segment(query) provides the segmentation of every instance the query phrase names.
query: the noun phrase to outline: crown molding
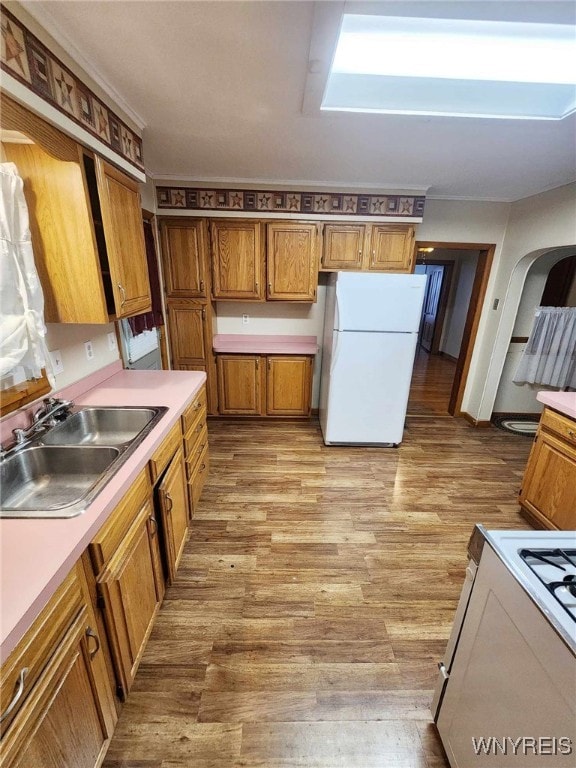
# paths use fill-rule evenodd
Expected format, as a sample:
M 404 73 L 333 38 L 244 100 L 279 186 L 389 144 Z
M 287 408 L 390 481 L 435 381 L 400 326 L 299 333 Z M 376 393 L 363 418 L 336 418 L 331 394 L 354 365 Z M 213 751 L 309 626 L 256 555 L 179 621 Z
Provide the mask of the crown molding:
M 155 173 L 147 169 L 147 176 L 160 186 L 166 183 L 186 185 L 203 186 L 210 188 L 230 188 L 234 187 L 262 189 L 264 187 L 273 190 L 283 191 L 287 189 L 297 188 L 303 191 L 318 191 L 319 189 L 344 194 L 348 192 L 388 195 L 426 196 L 429 186 L 398 185 L 333 181 L 322 181 L 291 179 L 248 178 L 232 177 L 201 177 L 182 174 L 165 174 Z
M 42 3 L 31 0 L 20 0 L 20 5 L 38 23 L 87 75 L 90 79 L 94 81 L 113 102 L 114 106 L 121 110 L 136 125 L 141 133 L 148 124 L 126 101 L 85 56 L 67 34 L 62 31 Z

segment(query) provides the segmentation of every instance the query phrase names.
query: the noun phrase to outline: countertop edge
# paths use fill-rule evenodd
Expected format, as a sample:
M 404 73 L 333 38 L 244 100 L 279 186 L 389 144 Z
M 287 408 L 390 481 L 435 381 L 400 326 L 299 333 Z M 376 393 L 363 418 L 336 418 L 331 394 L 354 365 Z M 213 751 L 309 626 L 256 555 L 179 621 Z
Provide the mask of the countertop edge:
M 576 392 L 561 392 L 542 390 L 537 393 L 537 400 L 547 406 L 572 419 L 576 420 Z

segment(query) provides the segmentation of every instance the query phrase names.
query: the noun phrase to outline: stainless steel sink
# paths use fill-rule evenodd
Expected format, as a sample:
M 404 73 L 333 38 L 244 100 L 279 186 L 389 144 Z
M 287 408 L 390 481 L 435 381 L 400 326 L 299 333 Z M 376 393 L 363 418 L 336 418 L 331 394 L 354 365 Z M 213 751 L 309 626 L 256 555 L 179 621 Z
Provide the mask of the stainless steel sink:
M 63 422 L 51 429 L 40 440 L 45 445 L 120 445 L 128 443 L 138 435 L 155 417 L 157 410 L 149 408 L 123 407 L 87 407 L 73 414 Z
M 27 513 L 40 510 L 61 512 L 65 507 L 70 507 L 83 499 L 119 455 L 120 449 L 112 447 L 65 447 L 36 446 L 24 449 L 5 460 L 0 467 L 0 504 L 2 508 L 21 512 L 21 516 L 34 516 Z M 67 513 L 58 516 L 69 516 Z
M 78 411 L 47 431 L 32 438 L 23 448 L 16 444 L 0 462 L 0 517 L 55 518 L 72 517 L 81 514 L 155 426 L 168 409 L 164 407 L 88 407 Z

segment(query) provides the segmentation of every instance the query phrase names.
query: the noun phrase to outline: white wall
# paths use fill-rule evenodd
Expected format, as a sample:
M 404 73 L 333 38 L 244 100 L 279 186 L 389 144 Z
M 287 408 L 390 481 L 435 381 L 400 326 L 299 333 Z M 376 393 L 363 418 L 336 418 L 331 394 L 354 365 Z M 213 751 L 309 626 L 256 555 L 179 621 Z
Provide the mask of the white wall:
M 56 389 L 60 389 L 106 366 L 120 358 L 118 349 L 110 350 L 108 344 L 108 333 L 115 333 L 115 327 L 113 323 L 104 325 L 56 324 L 47 324 L 47 333 L 46 340 L 50 351 L 60 350 L 64 371 L 56 376 Z M 94 353 L 92 361 L 87 359 L 84 345 L 85 341 L 92 341 Z

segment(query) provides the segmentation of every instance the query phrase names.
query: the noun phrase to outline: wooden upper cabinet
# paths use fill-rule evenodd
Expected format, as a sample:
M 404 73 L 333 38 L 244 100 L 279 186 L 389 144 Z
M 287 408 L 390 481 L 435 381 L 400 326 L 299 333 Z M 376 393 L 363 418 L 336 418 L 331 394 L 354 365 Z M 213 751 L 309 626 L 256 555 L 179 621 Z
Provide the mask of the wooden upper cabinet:
M 212 271 L 212 296 L 218 300 L 240 300 L 263 301 L 265 297 L 264 274 L 264 256 L 262 230 L 262 223 L 255 221 L 237 221 L 215 220 L 210 223 Z
M 206 222 L 201 220 L 163 220 L 160 225 L 161 230 L 162 253 L 164 268 L 164 275 L 166 295 L 170 298 L 207 298 L 206 263 Z
M 267 224 L 267 276 L 268 282 L 267 299 L 272 300 L 281 300 L 315 302 L 317 290 L 319 261 L 319 225 L 294 222 L 275 222 Z
M 263 414 L 262 381 L 263 360 L 259 356 L 240 355 L 217 355 L 217 362 L 219 412 L 223 415 L 259 415 Z
M 117 318 L 126 317 L 150 311 L 151 306 L 150 287 L 145 246 L 140 195 L 137 183 L 99 157 L 95 157 L 95 167 L 102 222 Z M 95 216 L 95 226 L 100 226 Z
M 414 260 L 414 230 L 413 226 L 393 225 L 381 225 L 373 224 L 371 230 L 369 259 L 368 268 L 374 271 L 413 272 Z
M 267 404 L 266 413 L 270 416 L 301 416 L 310 414 L 312 373 L 314 358 L 310 356 L 283 356 L 267 356 L 267 381 L 266 392 Z
M 30 216 L 30 227 L 35 260 L 44 293 L 46 322 L 63 323 L 108 323 L 112 319 L 136 314 L 149 310 L 151 303 L 138 184 L 121 171 L 91 154 L 52 126 L 8 98 L 2 97 L 3 127 L 25 135 L 32 143 L 13 143 L 3 139 L 2 146 L 6 159 L 15 163 L 24 183 L 24 192 Z
M 363 266 L 366 231 L 365 225 L 328 224 L 324 225 L 323 248 L 321 267 L 326 270 L 361 270 Z

